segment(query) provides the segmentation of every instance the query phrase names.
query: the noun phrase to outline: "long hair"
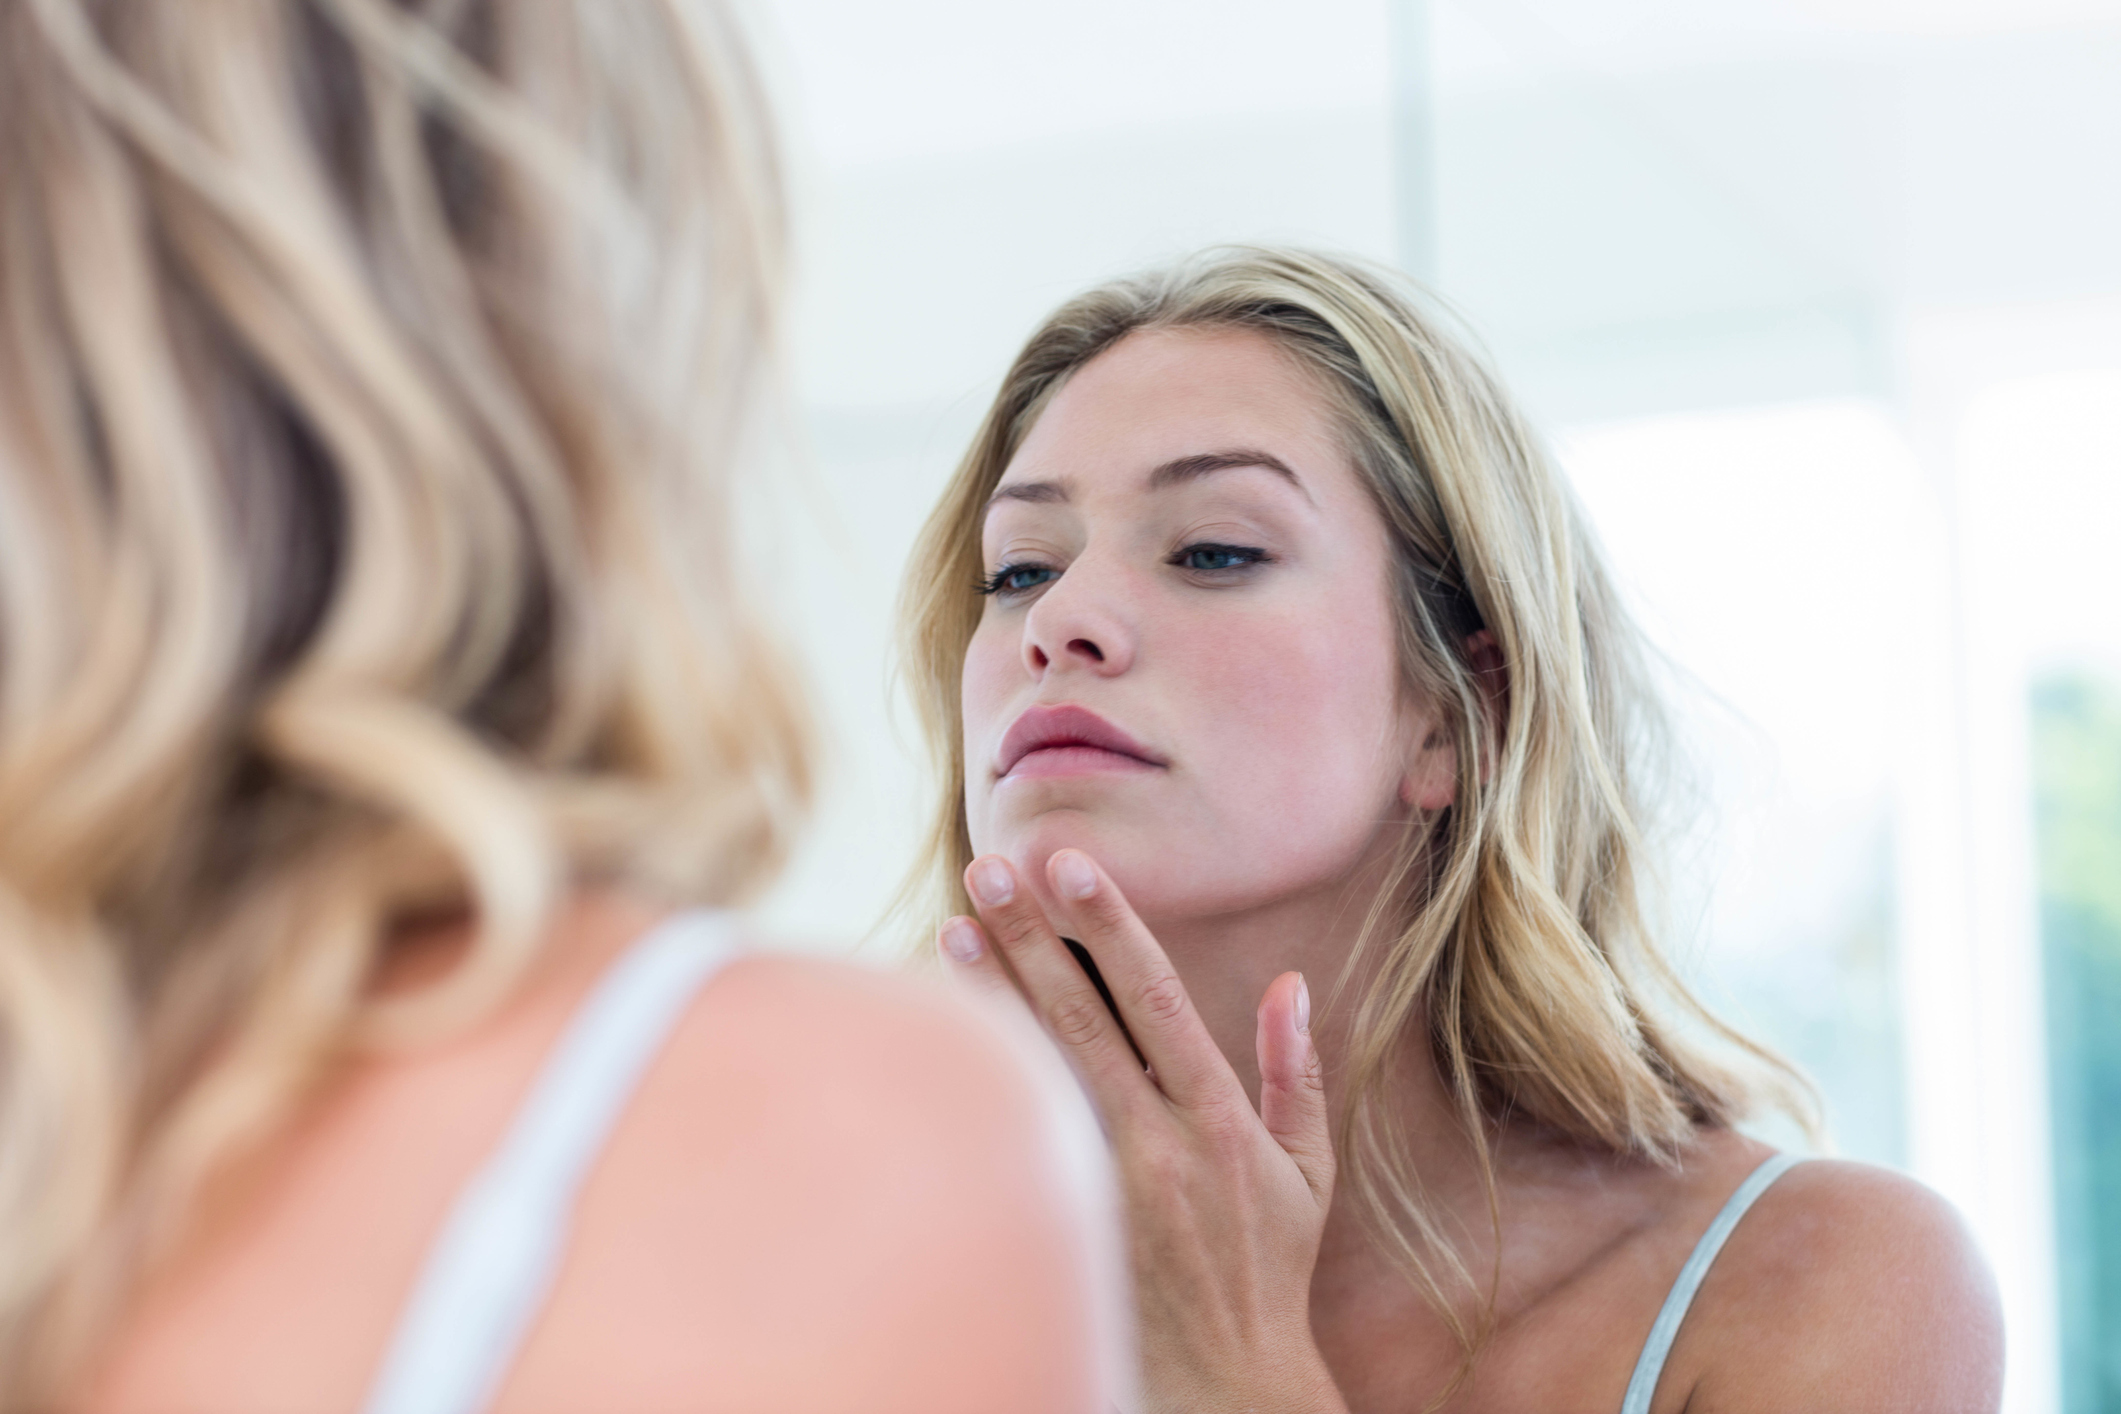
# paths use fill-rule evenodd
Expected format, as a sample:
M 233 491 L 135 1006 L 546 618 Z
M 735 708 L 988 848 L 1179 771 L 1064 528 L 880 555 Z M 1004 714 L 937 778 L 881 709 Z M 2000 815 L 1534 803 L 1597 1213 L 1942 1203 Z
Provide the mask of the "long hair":
M 1493 1305 L 1465 1320 L 1471 1273 L 1426 1212 L 1393 1097 L 1393 1062 L 1410 1039 L 1427 1039 L 1485 1173 L 1495 1218 L 1489 1131 L 1502 1120 L 1531 1121 L 1608 1151 L 1670 1161 L 1697 1126 L 1731 1123 L 1764 1091 L 1810 1125 L 1808 1087 L 1788 1065 L 1722 1024 L 1692 998 L 1653 940 L 1644 899 L 1650 871 L 1643 825 L 1667 734 L 1639 641 L 1571 495 L 1497 381 L 1395 275 L 1352 260 L 1294 250 L 1232 247 L 1094 289 L 1062 306 L 1027 342 L 918 543 L 907 578 L 905 655 L 912 689 L 944 783 L 915 884 L 939 910 L 970 912 L 960 878 L 970 860 L 960 691 L 963 657 L 979 620 L 981 518 L 988 498 L 1040 413 L 1072 373 L 1135 330 L 1243 328 L 1266 336 L 1316 380 L 1389 534 L 1402 692 L 1438 710 L 1455 743 L 1457 795 L 1451 807 L 1410 823 L 1341 981 L 1364 974 L 1344 1081 L 1351 1099 L 1339 1141 L 1347 1178 L 1386 1245 L 1471 1352 Z M 1482 682 L 1467 641 L 1484 629 L 1507 663 L 1507 690 Z
M 273 1126 L 345 1050 L 458 1022 L 503 995 L 533 954 L 554 900 L 584 881 L 635 887 L 674 902 L 741 902 L 775 870 L 810 789 L 801 702 L 739 591 L 730 478 L 771 375 L 783 213 L 764 105 L 733 19 L 715 0 L 224 0 L 202 6 L 103 0 L 0 0 L 0 1410 L 52 1399 L 214 1172 Z M 476 920 L 469 960 L 412 1002 L 373 1001 L 370 981 L 394 924 L 439 910 Z

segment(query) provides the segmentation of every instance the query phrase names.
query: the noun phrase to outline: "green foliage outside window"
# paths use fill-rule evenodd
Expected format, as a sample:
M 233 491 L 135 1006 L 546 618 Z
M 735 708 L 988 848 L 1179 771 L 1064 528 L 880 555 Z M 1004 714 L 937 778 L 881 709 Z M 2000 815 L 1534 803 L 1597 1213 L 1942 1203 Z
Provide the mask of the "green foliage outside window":
M 2041 915 L 2047 977 L 2064 1370 L 2064 1403 L 2067 1414 L 2121 1414 L 2121 686 L 2085 673 L 2042 679 L 2033 693 L 2033 740 Z

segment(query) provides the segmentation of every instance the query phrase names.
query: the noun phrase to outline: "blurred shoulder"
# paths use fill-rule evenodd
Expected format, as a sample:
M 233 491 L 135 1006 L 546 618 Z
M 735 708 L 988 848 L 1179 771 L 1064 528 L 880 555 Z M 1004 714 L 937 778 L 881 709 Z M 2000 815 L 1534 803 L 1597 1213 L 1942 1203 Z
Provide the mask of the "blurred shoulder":
M 732 962 L 704 988 L 677 1025 L 622 1124 L 634 1142 L 614 1145 L 614 1158 L 683 1176 L 710 1162 L 732 1184 L 748 1173 L 771 1185 L 814 1172 L 819 1185 L 860 1184 L 866 1205 L 880 1200 L 896 1184 L 909 1204 L 957 1190 L 942 1201 L 951 1221 L 970 1217 L 962 1191 L 974 1174 L 1012 1196 L 989 1206 L 1019 1209 L 1052 1188 L 1063 1096 L 1038 1061 L 1051 1059 L 1022 1044 L 1007 1022 L 927 976 L 812 956 L 753 951 Z
M 1990 1411 L 1998 1405 L 2002 1367 L 2001 1321 L 1993 1278 L 1962 1218 L 1942 1196 L 1899 1172 L 1858 1162 L 1818 1159 L 1795 1165 L 1763 1193 L 1736 1228 L 1705 1281 L 1689 1324 L 1699 1381 L 1684 1409 L 1737 1411 L 1794 1407 Z
M 953 1411 L 1083 1409 L 1091 1403 L 1093 1305 L 1084 1207 L 1071 1201 L 1045 1091 L 998 1025 L 935 982 L 812 957 L 752 952 L 730 963 L 695 996 L 627 1107 L 582 1195 L 567 1267 L 545 1314 L 543 1345 L 526 1356 L 521 1380 L 553 1394 L 541 1408 L 670 1408 L 670 1391 L 713 1391 L 718 1407 Z
M 733 961 L 702 995 L 673 1037 L 672 1063 L 723 1066 L 859 1104 L 883 1103 L 958 1114 L 968 1105 L 983 1107 L 1030 1104 L 1034 1094 L 1020 1054 L 1003 1023 L 947 989 L 939 979 L 826 958 L 758 952 Z

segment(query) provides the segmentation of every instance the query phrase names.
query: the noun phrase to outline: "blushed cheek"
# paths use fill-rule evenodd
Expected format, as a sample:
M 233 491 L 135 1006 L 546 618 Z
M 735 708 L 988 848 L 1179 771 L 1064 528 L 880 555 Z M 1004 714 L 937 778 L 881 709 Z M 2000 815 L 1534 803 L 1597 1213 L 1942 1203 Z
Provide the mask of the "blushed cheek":
M 1226 829 L 1247 839 L 1253 867 L 1275 872 L 1337 868 L 1333 856 L 1362 847 L 1398 795 L 1396 676 L 1389 633 L 1382 625 L 1360 622 L 1327 627 L 1331 617 L 1309 613 L 1296 623 L 1257 625 L 1243 635 L 1216 635 L 1214 670 L 1204 661 L 1195 670 L 1196 679 L 1224 683 L 1214 729 Z

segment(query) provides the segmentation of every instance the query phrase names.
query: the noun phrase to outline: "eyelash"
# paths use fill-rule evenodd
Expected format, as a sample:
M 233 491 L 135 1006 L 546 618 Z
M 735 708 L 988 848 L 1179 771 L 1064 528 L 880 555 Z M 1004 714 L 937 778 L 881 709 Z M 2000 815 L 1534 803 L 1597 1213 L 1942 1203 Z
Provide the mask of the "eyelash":
M 984 596 L 1003 595 L 1026 592 L 1035 586 L 1010 587 L 1006 582 L 1017 574 L 1032 572 L 1052 572 L 1049 567 L 1025 562 L 1005 563 L 974 586 L 977 593 Z
M 1165 563 L 1185 569 L 1184 561 L 1196 554 L 1239 557 L 1242 563 L 1212 567 L 1195 567 L 1192 572 L 1200 574 L 1226 574 L 1258 564 L 1272 563 L 1273 557 L 1262 549 L 1209 542 L 1199 542 L 1183 547 Z M 1013 587 L 1007 582 L 1018 574 L 1041 572 L 1058 579 L 1060 572 L 1049 566 L 1028 562 L 1005 563 L 975 585 L 976 592 L 984 596 L 1022 594 L 1040 586 L 1034 585 Z

